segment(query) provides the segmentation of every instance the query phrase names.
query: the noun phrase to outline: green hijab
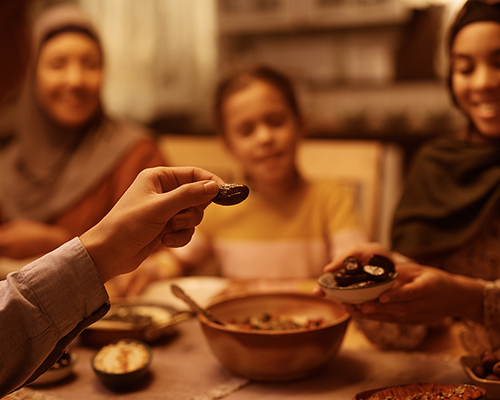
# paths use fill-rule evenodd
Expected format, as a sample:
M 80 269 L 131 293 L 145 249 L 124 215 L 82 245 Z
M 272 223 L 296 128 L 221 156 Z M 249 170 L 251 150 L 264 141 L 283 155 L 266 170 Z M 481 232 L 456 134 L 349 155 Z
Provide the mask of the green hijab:
M 392 245 L 393 249 L 421 261 L 430 256 L 450 252 L 472 239 L 491 218 L 495 217 L 500 199 L 500 141 L 483 137 L 487 143 L 479 145 L 472 144 L 467 140 L 459 140 L 447 138 L 437 139 L 423 146 L 413 161 L 407 180 L 405 189 L 394 217 L 392 232 Z M 469 24 L 480 21 L 491 21 L 500 23 L 500 3 L 477 0 L 468 0 L 463 6 L 449 32 L 449 50 L 451 50 L 455 37 L 461 29 Z M 468 136 L 482 136 L 469 119 Z M 454 100 L 451 82 L 451 68 L 448 79 L 451 96 Z
M 500 203 L 500 147 L 492 144 L 482 145 L 475 145 L 459 140 L 443 138 L 428 143 L 419 151 L 409 172 L 406 187 L 394 217 L 392 236 L 392 249 L 417 259 L 437 253 L 447 252 L 464 244 L 476 234 L 496 213 Z

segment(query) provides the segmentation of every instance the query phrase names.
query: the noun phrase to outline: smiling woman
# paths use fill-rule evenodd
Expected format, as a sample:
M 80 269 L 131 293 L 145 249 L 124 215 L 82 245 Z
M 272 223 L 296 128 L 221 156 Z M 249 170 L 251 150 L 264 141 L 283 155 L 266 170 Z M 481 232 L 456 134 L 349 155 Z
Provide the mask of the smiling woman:
M 483 21 L 485 22 L 468 24 L 457 33 L 452 49 L 452 82 L 455 98 L 459 106 L 468 116 L 476 128 L 476 134 L 472 137 L 477 141 L 486 141 L 490 138 L 500 137 L 500 23 L 491 21 Z
M 74 6 L 66 4 L 52 7 L 45 11 L 35 23 L 33 28 L 32 53 L 20 99 L 16 138 L 6 149 L 0 158 L 0 256 L 20 259 L 40 255 L 52 250 L 71 238 L 81 234 L 101 220 L 144 168 L 164 165 L 165 161 L 151 133 L 144 128 L 107 117 L 101 101 L 101 90 L 103 82 L 104 54 L 98 33 L 87 16 Z
M 60 34 L 47 40 L 40 52 L 36 72 L 36 93 L 41 106 L 50 117 L 61 124 L 70 128 L 81 126 L 95 115 L 100 106 L 100 93 L 103 76 L 103 66 L 101 49 L 95 40 L 84 33 L 68 31 L 64 34 Z

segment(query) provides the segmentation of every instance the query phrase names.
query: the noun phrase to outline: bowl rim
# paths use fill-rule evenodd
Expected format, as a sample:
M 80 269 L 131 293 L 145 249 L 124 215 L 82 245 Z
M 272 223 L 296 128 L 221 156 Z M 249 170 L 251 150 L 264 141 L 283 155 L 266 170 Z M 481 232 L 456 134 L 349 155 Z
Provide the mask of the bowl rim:
M 91 365 L 93 369 L 96 373 L 108 376 L 126 376 L 148 368 L 152 361 L 152 350 L 150 346 L 146 343 L 140 340 L 131 338 L 123 338 L 109 343 L 100 347 L 94 354 L 91 359 Z M 122 341 L 129 343 L 134 342 L 138 344 L 143 346 L 147 350 L 148 356 L 147 362 L 141 367 L 134 370 L 122 373 L 115 373 L 103 371 L 95 367 L 95 359 L 98 354 L 104 347 L 117 344 Z
M 480 377 L 476 375 L 472 369 L 472 363 L 475 362 L 479 362 L 479 358 L 474 356 L 463 356 L 460 358 L 460 362 L 463 368 L 467 374 L 472 380 L 483 384 L 500 386 L 500 380 L 498 381 L 485 379 Z
M 52 366 L 45 372 L 32 382 L 29 384 L 35 386 L 48 384 L 52 384 L 62 380 L 68 377 L 68 375 L 73 371 L 74 365 L 78 362 L 79 358 L 77 353 L 71 350 L 69 353 L 69 363 L 66 365 L 56 369 Z
M 377 392 L 380 391 L 390 389 L 405 387 L 411 386 L 415 384 L 420 385 L 439 385 L 452 386 L 456 387 L 465 386 L 472 387 L 476 389 L 480 389 L 483 395 L 483 398 L 486 398 L 488 392 L 484 388 L 477 385 L 472 384 L 468 383 L 446 383 L 424 382 L 415 382 L 411 383 L 391 386 L 381 387 L 367 390 L 357 393 L 353 398 L 353 400 L 363 400 L 367 399 Z
M 317 282 L 322 288 L 330 290 L 349 291 L 360 291 L 382 286 L 392 282 L 398 278 L 399 276 L 399 272 L 395 270 L 392 277 L 391 277 L 387 280 L 370 285 L 361 287 L 349 287 L 333 286 L 329 286 L 324 284 L 320 282 L 322 277 L 328 274 L 331 274 L 331 272 L 326 272 L 328 273 L 323 274 L 318 278 Z
M 282 330 L 245 330 L 232 328 L 212 322 L 208 318 L 201 314 L 197 314 L 197 318 L 202 324 L 228 332 L 245 335 L 261 335 L 266 336 L 289 335 L 300 333 L 314 332 L 330 328 L 337 325 L 348 324 L 351 318 L 350 314 L 344 311 L 344 313 L 332 322 L 323 324 L 317 327 Z M 327 297 L 320 297 L 312 294 L 297 292 L 278 292 L 253 293 L 237 294 L 228 295 L 211 302 L 207 307 L 207 309 L 218 304 L 229 301 L 247 298 L 264 297 L 274 297 L 289 296 L 305 298 L 313 300 L 318 300 L 327 304 L 332 304 L 339 307 L 339 303 L 334 300 Z

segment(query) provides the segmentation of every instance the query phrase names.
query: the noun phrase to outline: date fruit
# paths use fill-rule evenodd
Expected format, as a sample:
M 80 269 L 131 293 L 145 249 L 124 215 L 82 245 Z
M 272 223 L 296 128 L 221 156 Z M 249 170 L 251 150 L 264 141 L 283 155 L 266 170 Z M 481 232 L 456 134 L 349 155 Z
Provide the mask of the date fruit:
M 486 351 L 481 354 L 479 364 L 475 365 L 472 369 L 476 376 L 480 378 L 491 380 L 500 381 L 500 350 L 496 350 L 494 351 Z
M 219 191 L 215 198 L 211 201 L 220 205 L 225 205 L 225 206 L 238 204 L 243 201 L 248 197 L 249 193 L 249 189 L 246 185 L 240 184 L 223 184 L 219 186 Z
M 336 282 L 339 287 L 363 287 L 382 282 L 392 277 L 395 271 L 395 264 L 389 259 L 381 255 L 372 255 L 367 265 L 362 265 L 362 262 L 354 256 L 347 257 L 344 261 L 344 268 L 334 272 L 333 275 Z

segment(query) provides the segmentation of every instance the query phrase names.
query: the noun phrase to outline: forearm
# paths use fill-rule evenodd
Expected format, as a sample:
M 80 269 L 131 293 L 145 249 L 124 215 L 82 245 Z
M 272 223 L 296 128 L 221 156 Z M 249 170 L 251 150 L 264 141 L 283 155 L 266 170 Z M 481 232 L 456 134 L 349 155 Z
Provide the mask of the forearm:
M 111 247 L 106 243 L 113 234 L 111 231 L 106 235 L 105 230 L 94 227 L 80 236 L 80 240 L 93 262 L 103 283 L 105 283 L 119 274 L 119 266 L 114 266 L 115 262 Z
M 500 279 L 495 281 L 491 281 L 483 282 L 484 288 L 483 296 L 484 316 L 484 323 L 487 328 L 490 328 L 500 333 Z
M 484 325 L 484 317 L 483 296 L 484 286 L 482 281 L 464 276 L 460 275 L 454 275 L 453 278 L 456 285 L 456 290 L 453 296 L 455 299 L 454 305 L 455 311 L 455 316 L 461 317 Z
M 108 309 L 108 297 L 93 264 L 81 244 L 76 239 L 16 272 L 8 275 L 7 280 L 0 282 L 0 355 L 0 359 L 9 361 L 0 364 L 0 397 L 24 383 L 30 377 L 34 378 L 46 370 L 59 358 L 64 348 L 87 326 L 105 314 Z

